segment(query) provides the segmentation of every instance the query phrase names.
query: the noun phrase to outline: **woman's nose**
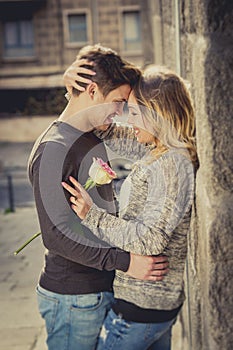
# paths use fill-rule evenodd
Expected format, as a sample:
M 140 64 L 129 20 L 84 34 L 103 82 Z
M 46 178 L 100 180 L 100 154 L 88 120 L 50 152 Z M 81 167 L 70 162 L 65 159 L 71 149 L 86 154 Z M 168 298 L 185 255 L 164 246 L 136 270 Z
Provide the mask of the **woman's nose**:
M 127 120 L 129 124 L 134 125 L 135 123 L 135 119 L 129 112 Z

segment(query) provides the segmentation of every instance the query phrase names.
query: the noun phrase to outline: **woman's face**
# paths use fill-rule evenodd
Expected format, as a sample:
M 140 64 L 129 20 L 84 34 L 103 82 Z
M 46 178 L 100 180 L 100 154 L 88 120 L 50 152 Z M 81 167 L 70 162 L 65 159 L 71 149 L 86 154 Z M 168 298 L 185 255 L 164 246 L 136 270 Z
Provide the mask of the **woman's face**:
M 132 125 L 138 142 L 141 143 L 146 143 L 151 144 L 155 142 L 155 138 L 153 134 L 153 129 L 152 127 L 143 115 L 141 111 L 134 95 L 132 91 L 129 96 L 128 103 L 129 114 L 128 119 L 128 123 Z

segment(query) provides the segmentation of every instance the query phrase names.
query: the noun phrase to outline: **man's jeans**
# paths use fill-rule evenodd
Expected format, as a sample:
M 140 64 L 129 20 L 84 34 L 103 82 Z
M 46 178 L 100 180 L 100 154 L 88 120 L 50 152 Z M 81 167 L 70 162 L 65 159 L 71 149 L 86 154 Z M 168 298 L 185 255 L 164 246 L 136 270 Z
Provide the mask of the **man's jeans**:
M 99 334 L 105 318 L 106 314 L 111 307 L 113 300 L 113 294 L 109 292 L 103 292 L 81 295 L 64 295 L 51 292 L 39 286 L 37 288 L 38 304 L 40 313 L 46 324 L 47 334 L 47 344 L 49 350 L 94 350 L 96 345 Z
M 97 350 L 120 350 L 118 349 L 127 350 L 171 350 L 171 332 L 172 326 L 175 322 L 175 319 L 167 322 L 159 323 L 140 323 L 125 321 L 122 317 L 115 314 L 113 310 L 110 310 L 104 322 L 99 339 Z

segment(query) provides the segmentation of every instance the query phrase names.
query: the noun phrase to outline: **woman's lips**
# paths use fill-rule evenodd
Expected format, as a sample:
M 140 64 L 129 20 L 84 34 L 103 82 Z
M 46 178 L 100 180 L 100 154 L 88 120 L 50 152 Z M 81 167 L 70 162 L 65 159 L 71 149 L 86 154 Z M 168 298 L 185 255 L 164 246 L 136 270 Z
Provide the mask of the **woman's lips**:
M 137 137 L 140 132 L 140 129 L 139 129 L 135 127 L 134 128 L 135 137 L 136 135 Z

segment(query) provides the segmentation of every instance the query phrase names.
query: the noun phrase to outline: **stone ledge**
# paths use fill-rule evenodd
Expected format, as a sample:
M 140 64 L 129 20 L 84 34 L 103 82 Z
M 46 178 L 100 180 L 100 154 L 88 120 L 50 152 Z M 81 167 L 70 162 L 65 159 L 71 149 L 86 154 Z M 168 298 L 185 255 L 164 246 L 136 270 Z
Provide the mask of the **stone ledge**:
M 34 142 L 41 133 L 48 127 L 50 123 L 56 119 L 56 116 L 50 116 L 46 117 L 42 116 L 34 116 L 32 117 L 16 117 L 12 118 L 0 119 L 0 142 Z

